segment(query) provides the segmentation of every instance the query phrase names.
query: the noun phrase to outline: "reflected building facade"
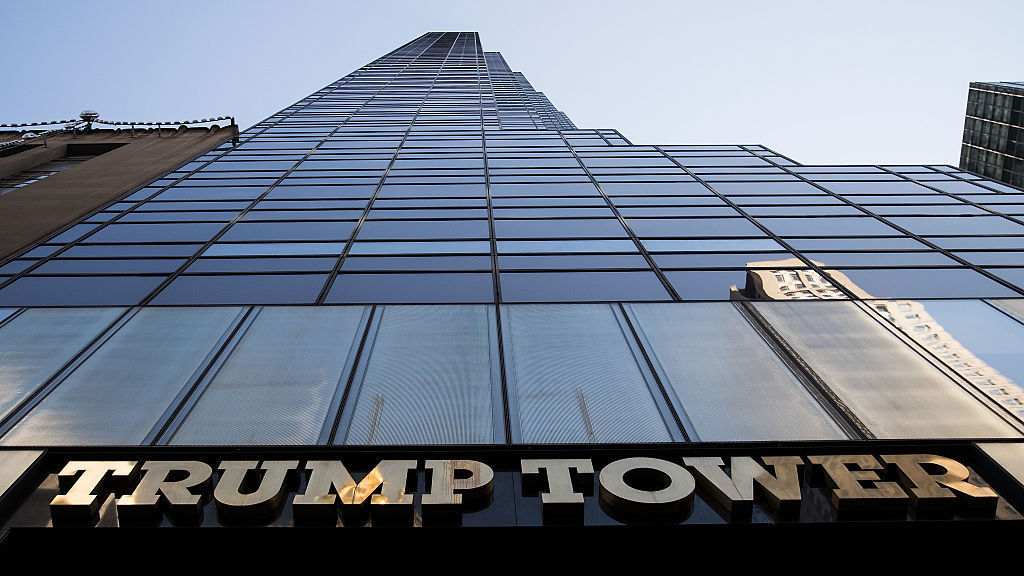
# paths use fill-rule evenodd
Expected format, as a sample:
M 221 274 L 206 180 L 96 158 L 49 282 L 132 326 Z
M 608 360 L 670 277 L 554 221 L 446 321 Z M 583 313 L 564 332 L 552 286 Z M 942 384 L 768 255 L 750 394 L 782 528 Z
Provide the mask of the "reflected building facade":
M 449 447 L 509 455 L 526 448 L 599 456 L 606 450 L 758 449 L 764 441 L 781 446 L 900 446 L 939 441 L 1002 462 L 1019 457 L 1024 424 L 1018 384 L 1024 376 L 1024 192 L 949 165 L 808 166 L 759 145 L 636 145 L 614 129 L 579 128 L 497 53 L 483 51 L 476 33 L 428 33 L 258 123 L 248 130 L 6 260 L 0 269 L 0 441 L 6 452 L 137 447 L 159 455 L 165 449 L 315 448 L 347 455 L 385 446 L 417 457 Z M 521 495 L 512 495 L 520 523 L 543 522 Z M 711 508 L 697 507 L 689 521 L 723 522 Z

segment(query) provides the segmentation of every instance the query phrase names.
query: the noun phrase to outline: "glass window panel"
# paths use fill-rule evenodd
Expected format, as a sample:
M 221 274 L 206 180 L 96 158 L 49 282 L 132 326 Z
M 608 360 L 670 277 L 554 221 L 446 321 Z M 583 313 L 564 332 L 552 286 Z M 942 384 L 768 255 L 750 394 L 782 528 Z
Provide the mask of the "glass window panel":
M 61 247 L 53 246 L 39 246 L 34 248 L 23 255 L 26 258 L 42 258 L 52 254 L 62 248 Z
M 781 236 L 834 236 L 838 231 L 847 236 L 855 236 L 892 235 L 900 232 L 876 219 L 868 217 L 813 217 L 801 218 L 763 217 L 758 220 L 773 232 Z
M 453 183 L 441 185 L 435 184 L 397 184 L 388 182 L 380 190 L 378 197 L 384 199 L 392 198 L 451 197 L 486 197 L 486 189 L 483 184 L 467 184 Z
M 1019 287 L 1024 287 L 1024 268 L 1018 267 L 1012 268 L 989 268 L 985 270 L 990 273 L 1011 283 Z
M 708 303 L 704 304 L 630 304 L 645 337 L 650 356 L 666 376 L 680 403 L 682 410 L 693 425 L 700 441 L 761 441 L 846 439 L 845 434 L 763 339 L 731 304 Z
M 846 275 L 849 279 L 833 278 L 849 288 L 864 292 L 875 298 L 955 298 L 1008 297 L 1017 296 L 1016 292 L 972 270 L 964 268 L 922 268 L 910 269 L 888 268 L 886 269 L 841 269 L 840 273 Z
M 402 239 L 407 239 L 480 238 L 487 238 L 489 234 L 488 222 L 484 220 L 380 220 L 365 222 L 357 235 L 359 240 Z
M 880 194 L 897 196 L 911 194 L 922 194 L 939 195 L 939 194 L 919 184 L 907 181 L 889 182 L 860 182 L 852 181 L 850 182 L 823 182 L 823 186 L 838 194 L 855 195 L 865 194 L 869 195 Z
M 1024 407 L 1020 403 L 1024 397 L 1024 325 L 982 301 L 975 300 L 918 302 L 902 300 L 873 303 L 876 311 L 931 352 L 941 361 L 1020 418 L 1024 416 Z
M 1024 265 L 1024 252 L 1014 251 L 985 251 L 969 252 L 965 251 L 963 252 L 954 252 L 955 255 L 973 264 L 982 266 L 997 265 Z
M 800 215 L 822 215 L 855 216 L 864 214 L 856 207 L 845 205 L 814 206 L 779 205 L 777 206 L 744 206 L 743 209 L 746 213 L 752 216 L 777 216 Z
M 1024 299 L 1002 299 L 1000 300 L 993 300 L 991 301 L 1001 308 L 1008 311 L 1017 317 L 1020 321 L 1024 322 Z
M 97 228 L 99 224 L 77 224 L 65 231 L 47 240 L 46 243 L 51 244 L 62 244 L 69 243 L 80 238 L 87 233 Z M 94 234 L 88 241 L 95 242 L 93 239 L 96 235 Z
M 495 197 L 522 196 L 599 196 L 599 192 L 593 184 L 589 183 L 548 183 L 526 184 L 498 183 L 492 183 L 490 187 L 491 194 Z
M 208 355 L 239 313 L 238 308 L 206 307 L 202 308 L 144 308 L 121 328 L 58 386 L 1 440 L 4 445 L 137 445 L 143 441 L 195 372 L 202 367 Z
M 54 259 L 44 263 L 31 273 L 36 274 L 90 274 L 94 275 L 107 274 L 170 274 L 187 261 L 183 259 L 108 259 L 104 260 L 86 259 Z
M 988 214 L 980 208 L 966 204 L 944 204 L 942 205 L 914 205 L 882 206 L 878 205 L 870 206 L 865 206 L 874 213 L 885 216 L 894 216 L 920 214 L 924 214 L 940 216 L 977 215 Z M 899 224 L 896 219 L 890 218 L 888 219 L 902 226 L 904 224 Z M 908 226 L 905 226 L 913 232 L 918 231 Z
M 627 218 L 658 217 L 691 217 L 740 216 L 736 210 L 728 206 L 662 206 L 640 207 L 620 207 L 619 212 Z
M 522 241 L 500 240 L 497 244 L 498 252 L 506 254 L 523 253 L 576 252 L 637 252 L 636 244 L 631 240 L 526 240 Z
M 236 211 L 212 211 L 178 212 L 165 211 L 155 212 L 141 212 L 137 211 L 124 214 L 118 222 L 128 223 L 171 222 L 199 221 L 216 222 L 227 222 L 233 220 L 240 213 Z
M 372 209 L 366 217 L 370 220 L 395 219 L 436 219 L 440 218 L 451 219 L 484 219 L 488 217 L 487 209 L 479 208 L 466 209 L 462 208 L 453 208 L 449 209 L 439 208 L 428 208 L 424 209 Z
M 254 210 L 260 211 L 267 210 L 276 210 L 280 211 L 308 209 L 326 210 L 354 210 L 361 214 L 369 201 L 365 199 L 353 200 L 336 199 L 332 200 L 266 200 L 258 202 L 254 206 Z
M 821 196 L 827 196 L 827 194 L 810 184 L 803 182 L 717 182 L 714 186 L 719 193 L 726 195 L 783 195 L 806 194 Z
M 1005 422 L 943 374 L 915 350 L 902 342 L 871 317 L 851 302 L 766 302 L 754 304 L 762 316 L 766 319 L 873 433 L 880 438 L 938 438 L 1005 437 L 1019 436 Z
M 714 196 L 713 192 L 703 185 L 695 182 L 676 182 L 672 183 L 650 182 L 608 182 L 601 185 L 602 190 L 610 196 L 682 196 L 686 195 L 705 196 Z
M 761 196 L 755 195 L 730 197 L 730 200 L 740 206 L 763 205 L 773 205 L 794 206 L 794 208 L 803 205 L 835 205 L 848 206 L 840 199 L 823 194 L 816 195 L 794 196 L 781 195 L 775 196 Z
M 7 263 L 0 267 L 0 274 L 13 275 L 23 271 L 36 264 L 39 260 L 33 260 L 26 259 L 22 260 L 14 260 Z
M 295 257 L 277 257 L 275 258 L 201 258 L 197 260 L 185 270 L 185 273 L 220 273 L 231 272 L 244 273 L 279 272 L 330 271 L 337 262 L 337 258 Z
M 78 308 L 74 309 L 30 309 L 0 328 L 0 419 L 5 417 L 33 391 L 43 384 L 123 312 L 123 308 Z M 15 310 L 0 311 L 0 319 L 5 318 Z
M 310 304 L 315 303 L 324 284 L 328 278 L 328 274 L 255 274 L 239 275 L 199 275 L 179 276 L 160 292 L 153 300 L 154 305 L 207 304 Z
M 152 199 L 162 201 L 188 201 L 211 200 L 251 200 L 256 198 L 266 190 L 266 186 L 224 186 L 202 187 L 174 186 L 157 195 Z M 140 200 L 150 195 L 147 194 L 139 198 Z
M 383 256 L 371 257 L 350 255 L 345 260 L 341 269 L 346 272 L 357 271 L 415 270 L 466 270 L 487 271 L 491 270 L 491 258 L 487 256 L 399 256 L 391 257 Z
M 617 219 L 553 219 L 549 220 L 499 220 L 494 223 L 496 237 L 529 238 L 544 237 L 548 238 L 567 237 L 627 237 L 626 231 Z
M 774 240 L 766 238 L 748 239 L 713 239 L 677 240 L 668 240 L 646 239 L 640 241 L 647 250 L 654 252 L 707 252 L 730 251 L 736 252 L 759 251 L 785 251 L 784 247 Z
M 355 227 L 355 222 L 242 222 L 232 225 L 218 240 L 226 242 L 238 241 L 243 242 L 305 241 L 316 241 L 347 240 Z
M 493 198 L 493 204 L 496 209 L 496 217 L 498 214 L 497 210 L 506 207 L 533 207 L 566 206 L 605 207 L 608 205 L 604 198 L 599 196 L 567 197 L 553 197 L 497 197 Z
M 517 305 L 503 307 L 503 317 L 510 337 L 505 341 L 506 374 L 515 392 L 514 398 L 518 411 L 522 443 L 575 443 L 668 442 L 671 438 L 642 372 L 611 307 L 606 305 Z
M 180 222 L 164 224 L 111 224 L 98 231 L 89 238 L 89 243 L 125 243 L 148 242 L 206 242 L 225 226 L 221 223 L 200 223 Z
M 623 272 L 600 271 L 596 272 L 573 272 L 501 273 L 502 299 L 507 302 L 576 302 L 599 301 L 652 301 L 669 300 L 670 296 L 654 273 L 649 271 L 631 271 Z
M 861 238 L 853 237 L 849 238 L 835 237 L 833 238 L 825 238 L 805 239 L 797 238 L 787 239 L 787 243 L 799 250 L 820 250 L 824 251 L 835 250 L 927 250 L 931 247 L 908 237 L 880 238 Z
M 889 221 L 908 230 L 912 233 L 920 235 L 981 235 L 1004 234 L 1024 234 L 1024 227 L 1008 219 L 996 216 L 929 216 L 925 217 L 889 217 Z
M 263 309 L 225 361 L 169 443 L 179 445 L 213 444 L 228 445 L 287 445 L 316 444 L 322 429 L 333 421 L 334 414 L 328 412 L 339 389 L 347 382 L 346 361 L 361 335 L 357 333 L 364 307 L 286 307 Z
M 609 207 L 567 207 L 513 208 L 495 208 L 494 213 L 494 218 L 516 218 L 520 219 L 543 218 L 570 218 L 579 217 L 602 218 L 615 218 L 615 215 Z
M 939 252 L 815 252 L 803 251 L 805 256 L 825 267 L 840 266 L 861 266 L 884 267 L 913 266 L 958 266 L 959 263 Z
M 242 217 L 240 221 L 279 220 L 291 221 L 296 220 L 319 221 L 357 220 L 363 215 L 363 210 L 252 210 Z
M 640 254 L 575 254 L 571 255 L 507 255 L 499 256 L 499 267 L 504 270 L 527 269 L 548 269 L 555 270 L 578 269 L 649 269 L 647 262 Z
M 447 241 L 393 242 L 380 242 L 358 241 L 353 243 L 349 255 L 373 255 L 434 254 L 457 253 L 490 253 L 490 243 L 486 241 Z
M 105 306 L 136 305 L 164 280 L 164 276 L 25 276 L 15 281 L 0 291 L 0 305 L 7 306 Z
M 932 195 L 895 195 L 891 196 L 875 195 L 859 195 L 851 199 L 858 204 L 871 205 L 909 204 L 911 205 L 920 204 L 946 204 L 963 205 L 961 201 L 947 196 L 931 194 Z
M 336 185 L 332 186 L 300 185 L 280 185 L 271 190 L 265 197 L 268 200 L 320 199 L 357 199 L 370 198 L 376 190 L 376 185 Z
M 703 236 L 721 237 L 734 236 L 764 236 L 764 232 L 751 222 L 743 218 L 715 218 L 699 219 L 695 218 L 681 219 L 648 219 L 630 218 L 627 223 L 639 237 L 670 237 Z
M 691 252 L 689 253 L 665 254 L 656 254 L 652 257 L 660 268 L 745 268 L 752 264 L 766 261 L 781 260 L 795 257 L 790 252 L 762 253 L 709 253 Z M 771 265 L 762 265 L 759 267 L 766 267 Z
M 746 270 L 710 271 L 697 270 L 673 271 L 669 270 L 664 273 L 682 299 L 687 300 L 731 300 L 735 289 L 744 287 L 746 279 Z
M 380 274 L 361 273 L 357 274 L 338 274 L 326 298 L 326 303 L 473 303 L 493 301 L 493 279 L 491 273 L 444 273 Z
M 721 207 L 726 205 L 725 201 L 715 196 L 671 196 L 667 197 L 657 196 L 624 196 L 620 197 L 612 197 L 611 200 L 617 207 L 634 206 L 654 206 L 658 207 L 665 206 L 712 206 Z
M 490 340 L 496 337 L 493 323 L 485 306 L 387 306 L 382 309 L 380 326 L 369 351 L 365 352 L 365 374 L 358 386 L 351 421 L 340 443 L 354 445 L 407 444 L 479 444 L 494 442 L 493 423 L 503 417 L 492 412 L 492 396 L 498 384 L 492 381 L 493 370 Z
M 340 256 L 345 246 L 344 242 L 325 243 L 305 242 L 290 242 L 286 243 L 214 243 L 204 252 L 202 256 L 264 256 L 287 255 L 331 255 Z

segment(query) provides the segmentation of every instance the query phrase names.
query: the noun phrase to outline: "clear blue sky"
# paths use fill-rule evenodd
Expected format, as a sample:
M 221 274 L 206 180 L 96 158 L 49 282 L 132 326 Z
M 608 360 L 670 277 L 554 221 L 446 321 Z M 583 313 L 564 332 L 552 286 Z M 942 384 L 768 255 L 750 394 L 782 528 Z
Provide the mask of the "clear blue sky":
M 958 163 L 968 83 L 973 80 L 1024 80 L 1024 3 L 1019 0 L 941 1 L 839 1 L 645 2 L 476 2 L 180 1 L 15 2 L 0 2 L 0 50 L 5 88 L 0 92 L 0 123 L 63 119 L 91 107 L 110 120 L 174 120 L 233 114 L 244 128 L 428 30 L 479 30 L 485 50 L 501 51 L 514 69 L 520 70 L 581 128 L 614 127 L 637 143 L 761 143 L 804 163 Z

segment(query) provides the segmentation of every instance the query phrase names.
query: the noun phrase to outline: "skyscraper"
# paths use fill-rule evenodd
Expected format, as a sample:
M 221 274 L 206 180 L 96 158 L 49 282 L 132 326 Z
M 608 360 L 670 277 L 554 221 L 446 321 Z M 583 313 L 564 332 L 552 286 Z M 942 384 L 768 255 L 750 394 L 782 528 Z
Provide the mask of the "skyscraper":
M 639 145 L 612 129 L 580 129 L 496 53 L 484 52 L 476 33 L 427 33 L 271 117 L 10 259 L 0 267 L 0 456 L 17 463 L 24 495 L 6 497 L 12 534 L 50 512 L 55 523 L 240 523 L 293 524 L 317 518 L 331 525 L 460 523 L 465 526 L 569 524 L 720 524 L 738 519 L 764 526 L 810 523 L 842 527 L 845 516 L 913 522 L 936 516 L 944 526 L 1020 526 L 1021 390 L 1024 342 L 1024 197 L 1019 190 L 949 166 L 806 166 L 760 145 Z M 197 496 L 215 475 L 218 491 L 198 504 L 156 491 L 169 465 Z M 799 482 L 804 465 L 832 479 L 823 485 Z M 97 488 L 100 478 L 136 477 L 145 479 L 114 488 Z M 261 489 L 249 500 L 237 496 L 246 477 Z
M 969 91 L 960 164 L 960 168 L 1019 187 L 1024 186 L 1024 82 L 971 82 Z

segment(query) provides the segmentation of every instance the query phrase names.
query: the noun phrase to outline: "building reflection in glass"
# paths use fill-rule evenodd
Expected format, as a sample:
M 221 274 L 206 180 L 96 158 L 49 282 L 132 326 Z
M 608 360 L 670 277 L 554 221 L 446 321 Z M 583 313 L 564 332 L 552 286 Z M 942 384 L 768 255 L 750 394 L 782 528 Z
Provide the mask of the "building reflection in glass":
M 996 401 L 1019 420 L 1024 421 L 1024 389 L 998 369 L 981 358 L 979 354 L 999 364 L 1006 371 L 1024 373 L 1019 350 L 1024 349 L 1024 327 L 983 301 L 930 301 L 931 313 L 923 302 L 903 299 L 876 299 L 861 288 L 840 271 L 824 268 L 824 263 L 811 261 L 827 273 L 830 278 L 809 267 L 796 257 L 784 260 L 748 262 L 745 287 L 741 290 L 734 286 L 730 290 L 731 300 L 844 300 L 848 297 L 833 282 L 838 282 L 852 295 L 865 301 L 881 317 L 979 390 Z M 956 332 L 971 342 L 958 340 L 935 316 L 946 318 L 962 329 Z

